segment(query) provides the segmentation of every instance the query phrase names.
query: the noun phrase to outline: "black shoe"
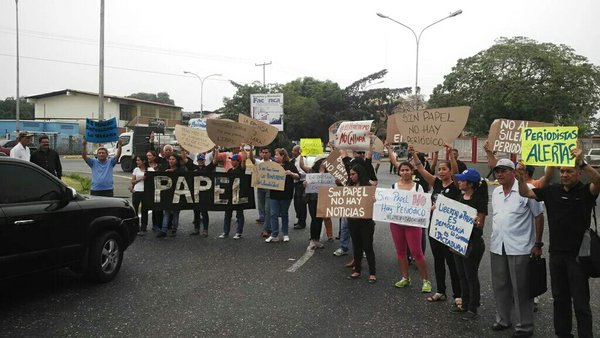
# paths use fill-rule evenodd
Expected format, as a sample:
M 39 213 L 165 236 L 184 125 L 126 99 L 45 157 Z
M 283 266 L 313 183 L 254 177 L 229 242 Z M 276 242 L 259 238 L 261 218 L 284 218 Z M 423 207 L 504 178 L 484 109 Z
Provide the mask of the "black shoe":
M 300 222 L 296 222 L 295 224 L 294 222 L 294 227 L 298 225 L 299 223 Z
M 167 233 L 162 231 L 159 231 L 156 236 L 158 238 L 165 238 L 167 235 Z
M 294 229 L 298 230 L 301 229 L 305 229 L 306 227 L 306 225 L 302 225 L 298 224 L 296 225 L 294 225 Z
M 510 328 L 510 325 L 504 325 L 496 322 L 496 323 L 493 324 L 491 328 L 493 332 L 494 331 L 501 331 Z
M 521 338 L 530 337 L 533 335 L 533 331 L 515 331 L 512 336 L 513 337 Z
M 177 231 L 178 230 L 170 230 L 169 235 L 169 237 L 176 237 Z
M 199 235 L 200 233 L 198 229 L 195 229 L 194 231 L 189 234 L 190 235 Z
M 462 317 L 462 319 L 467 321 L 474 320 L 478 319 L 479 317 L 480 316 L 476 313 L 471 311 L 466 311 Z

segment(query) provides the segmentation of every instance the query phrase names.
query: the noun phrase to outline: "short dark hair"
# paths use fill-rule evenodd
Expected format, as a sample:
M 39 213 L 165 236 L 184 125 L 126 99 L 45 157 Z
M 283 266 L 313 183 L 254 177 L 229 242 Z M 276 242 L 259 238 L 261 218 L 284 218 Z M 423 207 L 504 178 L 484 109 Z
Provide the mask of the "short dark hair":
M 46 135 L 41 135 L 38 140 L 38 143 L 41 143 L 42 140 L 47 139 L 49 140 L 49 137 Z

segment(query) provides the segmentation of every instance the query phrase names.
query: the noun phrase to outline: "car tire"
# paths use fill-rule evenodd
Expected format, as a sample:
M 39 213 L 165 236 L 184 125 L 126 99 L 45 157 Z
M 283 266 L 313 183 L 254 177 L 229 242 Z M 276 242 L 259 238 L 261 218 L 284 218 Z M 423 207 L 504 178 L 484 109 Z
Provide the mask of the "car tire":
M 90 246 L 89 261 L 87 276 L 90 279 L 98 282 L 105 283 L 110 281 L 115 278 L 120 269 L 123 258 L 123 242 L 121 237 L 116 231 L 108 231 L 100 234 L 93 239 Z

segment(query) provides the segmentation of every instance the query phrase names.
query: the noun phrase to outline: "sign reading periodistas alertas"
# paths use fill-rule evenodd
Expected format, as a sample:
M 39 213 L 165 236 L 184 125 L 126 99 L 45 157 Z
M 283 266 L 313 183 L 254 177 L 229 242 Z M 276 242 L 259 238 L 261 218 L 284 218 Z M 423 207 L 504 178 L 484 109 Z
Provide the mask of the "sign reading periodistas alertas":
M 431 194 L 420 192 L 408 191 L 395 189 L 381 188 L 376 188 L 376 201 L 373 207 L 373 220 L 378 221 L 398 223 L 399 224 L 424 228 L 428 227 L 432 202 L 431 201 Z
M 571 154 L 571 150 L 577 146 L 578 131 L 578 127 L 572 126 L 567 127 L 536 127 L 524 128 L 521 133 L 522 151 L 521 156 L 525 164 L 544 166 L 575 166 L 575 159 Z
M 459 202 L 455 201 L 440 194 L 437 198 L 436 203 L 436 208 L 433 212 L 429 236 L 449 247 L 452 250 L 464 256 L 467 250 L 474 222 L 474 219 L 477 213 L 476 209 Z
M 336 217 L 343 217 L 369 219 L 372 218 L 374 196 L 376 187 L 366 186 L 346 186 L 344 187 L 320 187 L 318 192 L 317 213 L 317 217 L 323 218 Z

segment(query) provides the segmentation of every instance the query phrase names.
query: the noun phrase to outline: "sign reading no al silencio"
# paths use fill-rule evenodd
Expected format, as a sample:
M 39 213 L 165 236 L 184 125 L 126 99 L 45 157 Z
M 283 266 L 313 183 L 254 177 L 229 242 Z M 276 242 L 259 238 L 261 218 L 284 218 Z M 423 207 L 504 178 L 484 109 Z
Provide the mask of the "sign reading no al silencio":
M 373 207 L 373 220 L 377 221 L 390 222 L 411 226 L 426 228 L 429 222 L 431 206 L 431 194 L 426 193 L 383 188 L 376 188 L 376 201 Z
M 317 207 L 317 217 L 323 218 L 336 217 L 343 217 L 369 219 L 372 217 L 375 187 L 369 186 L 347 186 L 343 187 L 319 187 Z
M 459 202 L 455 201 L 440 194 L 437 198 L 436 203 L 436 208 L 433 213 L 429 236 L 447 246 L 454 251 L 464 256 L 466 253 L 473 227 L 474 219 L 476 215 L 476 209 Z
M 163 172 L 147 172 L 144 184 L 143 204 L 150 210 L 181 210 L 196 209 L 204 211 L 220 211 L 240 209 L 251 209 L 255 208 L 254 195 L 254 190 L 251 186 L 251 176 L 243 174 L 215 173 L 208 175 L 192 172 L 179 173 Z

